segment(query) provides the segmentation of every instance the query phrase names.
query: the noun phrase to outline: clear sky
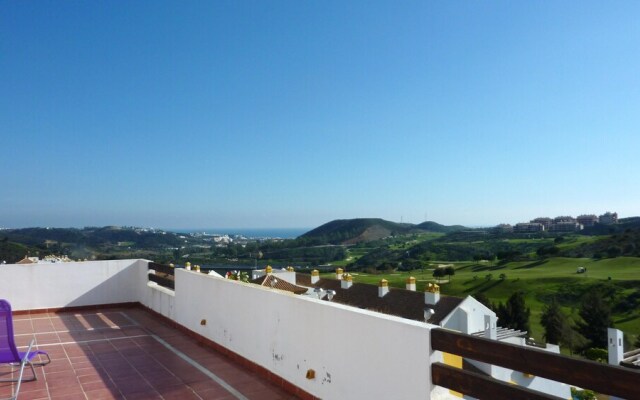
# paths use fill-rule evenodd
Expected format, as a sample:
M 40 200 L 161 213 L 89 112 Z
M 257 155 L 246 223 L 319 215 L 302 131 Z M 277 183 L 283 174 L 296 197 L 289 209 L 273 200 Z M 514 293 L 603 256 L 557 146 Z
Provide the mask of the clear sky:
M 617 211 L 621 217 L 640 215 L 640 1 L 437 1 L 170 1 L 148 1 L 2 1 L 0 9 L 0 227 L 122 225 L 185 228 L 236 227 L 313 227 L 337 218 L 374 217 L 414 223 L 431 220 L 446 224 L 487 225 L 528 220 L 536 217 Z

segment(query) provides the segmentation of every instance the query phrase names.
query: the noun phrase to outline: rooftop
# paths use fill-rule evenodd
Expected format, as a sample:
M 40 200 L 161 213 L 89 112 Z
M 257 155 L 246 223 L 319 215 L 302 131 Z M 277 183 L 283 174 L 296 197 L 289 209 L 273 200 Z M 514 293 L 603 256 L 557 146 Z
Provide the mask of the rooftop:
M 293 399 L 297 398 L 222 354 L 207 346 L 200 345 L 192 338 L 140 307 L 129 307 L 54 313 L 17 314 L 13 317 L 17 345 L 26 348 L 31 339 L 35 339 L 38 349 L 47 351 L 53 362 L 45 367 L 36 367 L 38 381 L 23 382 L 18 399 L 181 399 Z M 0 398 L 10 397 L 14 389 L 13 383 L 0 383 Z M 7 378 L 11 371 L 4 365 L 0 370 L 0 378 Z
M 251 283 L 256 284 L 263 286 L 277 289 L 291 292 L 295 294 L 302 294 L 307 292 L 307 288 L 292 284 L 282 279 L 277 279 L 276 275 L 269 274 L 257 278 L 250 281 Z
M 321 278 L 315 283 L 311 283 L 310 275 L 297 273 L 295 278 L 299 284 L 305 286 L 321 288 L 325 290 L 334 290 L 336 294 L 331 301 L 351 306 L 397 316 L 417 321 L 424 321 L 424 314 L 425 302 L 424 293 L 396 288 L 390 288 L 389 293 L 379 298 L 377 286 L 363 283 L 355 283 L 348 289 L 342 289 L 340 279 Z M 454 309 L 462 302 L 462 298 L 442 295 L 438 304 L 429 306 L 436 312 L 427 321 L 432 324 L 438 324 Z
M 516 338 L 507 338 L 507 342 L 460 333 L 457 327 L 447 329 L 419 320 L 417 305 L 414 319 L 397 317 L 395 305 L 431 301 L 431 294 L 379 289 L 386 304 L 379 303 L 373 289 L 356 286 L 341 292 L 335 282 L 325 282 L 336 290 L 335 299 L 352 291 L 366 296 L 367 303 L 353 306 L 312 296 L 297 296 L 275 287 L 257 285 L 139 260 L 98 261 L 0 266 L 0 294 L 12 304 L 18 345 L 23 348 L 34 338 L 38 349 L 48 351 L 53 361 L 44 367 L 36 367 L 40 380 L 22 383 L 19 400 L 32 399 L 315 399 L 417 399 L 446 400 L 457 398 L 457 392 L 482 399 L 488 392 L 494 400 L 569 398 L 568 388 L 562 382 L 625 398 L 640 398 L 636 370 L 576 359 L 518 343 Z M 481 304 L 467 297 L 447 320 L 478 326 L 495 327 L 495 319 L 487 319 Z M 15 385 L 0 383 L 0 398 L 11 396 Z M 483 374 L 463 366 L 463 360 L 472 362 Z M 164 269 L 173 279 L 155 275 Z M 3 366 L 0 379 L 11 373 Z M 394 291 L 406 295 L 394 300 Z M 396 315 L 374 312 L 373 308 Z

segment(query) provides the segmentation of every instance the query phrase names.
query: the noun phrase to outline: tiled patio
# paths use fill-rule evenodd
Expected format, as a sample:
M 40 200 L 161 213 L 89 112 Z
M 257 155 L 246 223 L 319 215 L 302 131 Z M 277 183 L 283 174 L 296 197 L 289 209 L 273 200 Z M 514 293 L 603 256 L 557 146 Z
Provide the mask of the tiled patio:
M 24 349 L 33 337 L 36 341 L 37 348 L 48 352 L 52 360 L 51 364 L 43 367 L 36 367 L 38 381 L 22 383 L 18 400 L 39 399 L 292 399 L 296 398 L 263 378 L 234 363 L 228 358 L 212 349 L 200 345 L 187 335 L 165 324 L 142 308 L 112 308 L 96 311 L 19 315 L 14 317 L 17 345 Z M 11 397 L 14 390 L 14 383 L 0 383 L 0 398 Z M 9 378 L 13 372 L 4 365 L 0 370 L 0 378 Z M 26 368 L 25 375 L 30 377 L 30 371 Z

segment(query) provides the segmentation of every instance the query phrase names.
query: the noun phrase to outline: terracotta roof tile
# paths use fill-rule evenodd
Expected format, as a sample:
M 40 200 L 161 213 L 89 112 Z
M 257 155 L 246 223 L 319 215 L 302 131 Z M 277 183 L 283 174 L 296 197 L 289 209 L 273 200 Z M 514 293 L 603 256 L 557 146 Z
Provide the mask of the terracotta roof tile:
M 255 279 L 249 282 L 252 283 L 267 287 L 283 290 L 291 292 L 295 294 L 302 294 L 307 292 L 308 288 L 292 284 L 283 279 L 277 279 L 277 276 L 269 274 Z

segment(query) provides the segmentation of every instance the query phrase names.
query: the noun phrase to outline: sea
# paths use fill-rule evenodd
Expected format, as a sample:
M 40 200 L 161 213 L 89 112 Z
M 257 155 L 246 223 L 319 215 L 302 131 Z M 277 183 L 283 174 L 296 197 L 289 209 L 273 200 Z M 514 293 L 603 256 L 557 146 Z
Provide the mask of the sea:
M 165 229 L 166 231 L 178 233 L 201 233 L 209 235 L 216 234 L 225 235 L 240 235 L 249 238 L 255 239 L 270 238 L 293 239 L 311 230 L 313 228 L 204 228 L 206 229 L 201 228 L 197 229 Z

